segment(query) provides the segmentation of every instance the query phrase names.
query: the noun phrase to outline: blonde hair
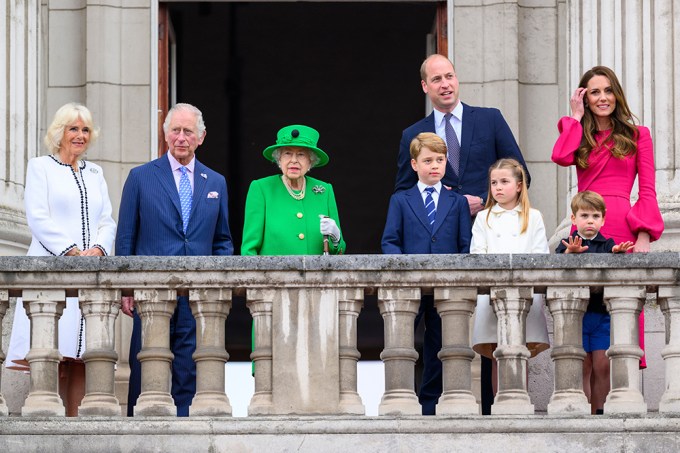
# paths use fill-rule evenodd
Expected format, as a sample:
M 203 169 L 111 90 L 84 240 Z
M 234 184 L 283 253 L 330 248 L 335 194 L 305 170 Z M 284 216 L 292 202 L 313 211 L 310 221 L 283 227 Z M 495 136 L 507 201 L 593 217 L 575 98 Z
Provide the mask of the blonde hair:
M 594 76 L 604 76 L 610 81 L 612 92 L 616 99 L 616 107 L 609 117 L 612 125 L 611 135 L 606 139 L 605 146 L 614 157 L 622 159 L 637 152 L 637 145 L 638 131 L 635 125 L 635 117 L 631 112 L 627 103 L 623 89 L 616 75 L 610 68 L 603 66 L 596 66 L 584 73 L 578 87 L 587 88 L 588 83 Z M 584 98 L 584 115 L 581 120 L 583 135 L 580 145 L 576 153 L 576 165 L 581 168 L 587 168 L 590 153 L 598 146 L 595 135 L 598 131 L 595 116 L 587 105 L 587 92 Z
M 571 201 L 571 208 L 573 215 L 576 215 L 578 210 L 581 209 L 588 210 L 586 209 L 594 210 L 601 213 L 604 217 L 606 213 L 606 205 L 602 196 L 595 192 L 591 191 L 584 191 L 576 194 Z
M 94 126 L 91 113 L 88 108 L 81 104 L 73 102 L 64 105 L 58 109 L 51 124 L 48 128 L 44 139 L 44 143 L 49 151 L 54 155 L 60 150 L 60 143 L 63 137 L 66 127 L 79 119 L 90 129 L 90 135 L 89 144 L 94 143 L 99 135 L 99 129 Z
M 526 174 L 524 168 L 516 159 L 505 158 L 497 161 L 490 167 L 488 175 L 489 184 L 488 185 L 488 198 L 486 202 L 485 208 L 489 209 L 486 218 L 487 226 L 489 226 L 489 217 L 491 212 L 490 208 L 497 204 L 492 195 L 491 180 L 491 175 L 492 171 L 502 169 L 511 170 L 512 175 L 517 181 L 521 187 L 519 195 L 519 204 L 522 208 L 520 217 L 521 221 L 520 235 L 524 233 L 528 230 L 529 220 L 530 204 L 528 196 L 528 188 L 526 180 Z
M 428 148 L 434 153 L 446 155 L 447 153 L 447 148 L 443 139 L 436 134 L 431 132 L 419 133 L 410 143 L 410 155 L 412 159 L 417 159 L 423 148 Z

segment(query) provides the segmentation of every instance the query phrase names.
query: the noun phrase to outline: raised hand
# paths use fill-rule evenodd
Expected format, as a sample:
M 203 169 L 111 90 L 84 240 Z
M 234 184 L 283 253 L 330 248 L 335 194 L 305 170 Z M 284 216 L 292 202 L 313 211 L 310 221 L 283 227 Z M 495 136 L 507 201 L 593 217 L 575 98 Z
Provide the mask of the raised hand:
M 580 121 L 584 115 L 585 111 L 584 102 L 583 100 L 586 92 L 586 88 L 582 88 L 578 87 L 574 92 L 574 93 L 570 99 L 570 105 L 572 114 L 571 116 L 578 121 Z
M 579 236 L 569 236 L 569 242 L 562 240 L 562 244 L 566 247 L 565 253 L 582 253 L 588 250 L 589 246 L 582 246 L 582 238 Z
M 621 244 L 616 245 L 612 248 L 612 252 L 615 253 L 624 253 L 633 248 L 635 244 L 631 241 L 626 241 L 624 242 L 619 243 Z

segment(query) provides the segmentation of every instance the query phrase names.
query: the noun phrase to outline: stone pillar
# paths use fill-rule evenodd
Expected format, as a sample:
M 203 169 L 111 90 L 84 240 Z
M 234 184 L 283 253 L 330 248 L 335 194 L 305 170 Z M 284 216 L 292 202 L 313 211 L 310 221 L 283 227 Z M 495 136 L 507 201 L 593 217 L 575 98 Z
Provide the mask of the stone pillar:
M 357 348 L 357 320 L 363 305 L 364 295 L 362 289 L 343 289 L 338 291 L 339 327 L 340 405 L 341 412 L 348 414 L 365 415 L 365 408 L 357 391 L 357 362 L 360 358 L 360 354 Z
M 414 323 L 421 299 L 419 288 L 407 288 L 391 289 L 381 288 L 378 292 L 378 306 L 384 321 L 385 348 L 381 354 L 385 369 L 385 391 L 379 406 L 379 415 L 421 415 L 422 410 L 414 390 L 414 383 L 415 365 L 418 355 L 414 347 Z
M 498 363 L 498 391 L 491 409 L 492 414 L 529 414 L 534 415 L 534 407 L 530 400 L 527 389 L 526 378 L 527 366 L 530 353 L 526 345 L 526 318 L 532 303 L 532 288 L 526 287 L 503 287 L 491 289 L 491 300 L 498 319 L 498 346 L 493 354 Z
M 253 318 L 253 333 L 254 343 L 251 357 L 253 361 L 255 382 L 255 390 L 248 409 L 248 415 L 267 415 L 273 413 L 272 378 L 272 308 L 275 291 L 271 289 L 248 289 L 247 294 L 247 305 Z
M 547 287 L 547 304 L 553 318 L 554 334 L 551 356 L 555 367 L 554 391 L 547 408 L 548 414 L 591 414 L 591 409 L 583 389 L 583 362 L 586 355 L 582 343 L 582 327 L 583 317 L 588 305 L 589 287 Z
M 303 288 L 283 288 L 275 291 L 272 309 L 271 351 L 272 361 L 272 397 L 274 414 L 340 414 L 340 374 L 339 363 L 338 298 L 337 289 L 305 287 Z M 260 363 L 256 363 L 256 373 Z
M 434 294 L 435 304 L 442 321 L 442 348 L 438 355 L 442 362 L 443 368 L 443 392 L 436 407 L 436 415 L 465 414 L 480 414 L 480 409 L 472 390 L 471 364 L 475 355 L 470 345 L 470 321 L 476 305 L 477 290 L 473 288 L 435 288 Z
M 196 387 L 197 391 L 190 407 L 190 416 L 230 416 L 233 412 L 228 398 L 225 392 L 225 365 L 230 357 L 225 348 L 225 323 L 232 304 L 232 293 L 231 289 L 211 288 L 209 289 L 197 289 L 189 291 L 189 299 L 192 312 L 196 321 L 196 350 L 192 357 L 196 363 Z
M 58 392 L 59 383 L 58 374 L 58 367 L 62 357 L 58 348 L 58 321 L 62 314 L 66 304 L 64 290 L 23 290 L 23 305 L 30 320 L 31 330 L 31 348 L 26 358 L 30 366 L 30 390 L 21 412 L 23 416 L 65 416 L 65 408 L 62 400 Z
M 659 413 L 680 413 L 680 287 L 675 286 L 671 287 L 659 287 L 658 298 L 659 304 L 665 319 L 665 346 L 661 352 L 665 365 L 665 377 L 666 389 L 659 404 Z
M 134 415 L 151 416 L 176 416 L 177 410 L 171 395 L 171 366 L 174 356 L 170 350 L 169 337 L 170 319 L 174 312 L 177 304 L 176 291 L 167 289 L 145 289 L 134 291 L 135 305 L 141 319 L 142 329 L 142 348 L 138 356 L 141 366 L 141 392 L 134 410 Z
M 82 401 L 78 411 L 79 416 L 121 416 L 121 408 L 118 400 L 115 396 L 114 370 L 118 356 L 115 350 L 115 321 L 120 309 L 121 301 L 121 290 L 105 289 L 85 289 L 79 291 L 79 303 L 86 326 L 86 346 L 83 358 L 86 369 L 86 394 Z
M 2 338 L 2 326 L 3 320 L 9 306 L 9 292 L 6 290 L 0 290 L 0 341 Z M 0 391 L 0 416 L 8 416 L 9 412 L 8 407 L 4 398 Z M 6 356 L 4 354 L 0 343 L 0 379 L 1 377 L 1 371 L 4 365 L 4 363 Z M 0 389 L 1 387 L 1 379 L 0 381 Z
M 647 406 L 640 391 L 640 381 L 639 360 L 644 353 L 639 346 L 639 316 L 644 304 L 646 296 L 645 286 L 637 286 L 627 287 L 615 286 L 604 288 L 604 300 L 611 317 L 611 345 L 606 353 L 610 360 L 610 371 L 611 389 L 604 405 L 604 413 L 647 413 Z

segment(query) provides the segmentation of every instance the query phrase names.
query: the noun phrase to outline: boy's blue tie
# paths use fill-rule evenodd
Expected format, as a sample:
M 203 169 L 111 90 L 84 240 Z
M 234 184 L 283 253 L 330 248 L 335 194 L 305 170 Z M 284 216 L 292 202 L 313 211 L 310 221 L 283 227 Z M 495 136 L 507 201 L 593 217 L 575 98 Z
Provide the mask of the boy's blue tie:
M 179 194 L 182 212 L 183 228 L 184 233 L 186 233 L 192 206 L 192 191 L 190 182 L 187 173 L 187 168 L 183 166 L 179 168 L 182 174 L 179 183 Z
M 450 122 L 452 116 L 451 112 L 444 115 L 445 121 L 445 131 L 447 150 L 447 156 L 456 176 L 459 176 L 460 156 L 461 150 L 459 140 Z
M 425 206 L 430 226 L 434 225 L 436 213 L 436 207 L 432 195 L 435 189 L 434 187 L 428 187 L 424 189 L 427 193 L 425 200 Z

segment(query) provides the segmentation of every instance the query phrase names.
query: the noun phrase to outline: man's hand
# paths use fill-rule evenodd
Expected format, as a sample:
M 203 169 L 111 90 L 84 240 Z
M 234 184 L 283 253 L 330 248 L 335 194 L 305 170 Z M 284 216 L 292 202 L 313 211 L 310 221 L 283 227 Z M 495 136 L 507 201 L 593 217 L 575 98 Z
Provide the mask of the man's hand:
M 122 296 L 121 299 L 121 309 L 123 313 L 131 317 L 133 316 L 134 306 L 134 297 L 132 296 Z
M 615 253 L 624 253 L 634 247 L 634 243 L 631 241 L 626 241 L 624 242 L 619 243 L 621 244 L 616 245 L 612 248 L 612 252 Z
M 468 202 L 470 210 L 471 216 L 473 216 L 484 209 L 483 200 L 482 198 L 474 195 L 470 195 L 466 194 L 465 196 Z
M 570 236 L 568 244 L 565 240 L 560 241 L 566 247 L 565 254 L 572 253 L 582 253 L 588 250 L 589 246 L 582 246 L 582 240 L 580 236 Z

